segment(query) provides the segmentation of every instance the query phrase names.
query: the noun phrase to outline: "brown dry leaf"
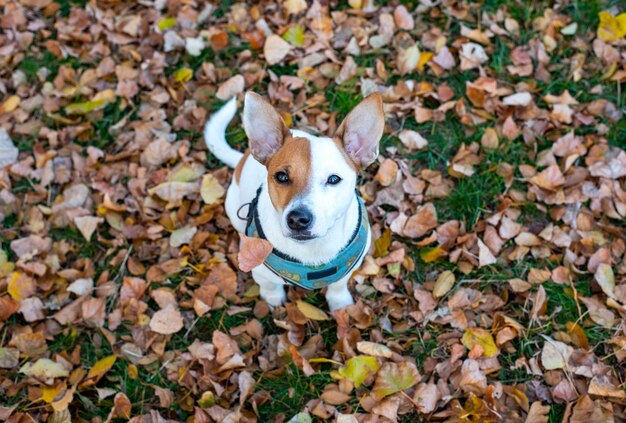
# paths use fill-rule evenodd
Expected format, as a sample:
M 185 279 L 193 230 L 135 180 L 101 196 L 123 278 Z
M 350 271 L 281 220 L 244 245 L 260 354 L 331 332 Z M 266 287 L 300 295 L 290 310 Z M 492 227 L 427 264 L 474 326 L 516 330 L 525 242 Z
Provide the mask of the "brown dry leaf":
M 610 298 L 615 298 L 615 279 L 612 267 L 608 264 L 604 263 L 598 264 L 598 266 L 596 271 L 594 275 L 596 281 L 604 293 Z
M 399 50 L 396 60 L 397 67 L 401 75 L 405 75 L 414 72 L 418 65 L 420 61 L 420 52 L 416 44 L 414 44 L 407 48 Z
M 12 140 L 9 136 L 7 130 L 4 128 L 0 128 L 0 170 L 5 167 L 13 164 L 17 162 L 19 152 L 18 148 L 14 145 Z
M 482 240 L 478 239 L 477 241 L 479 248 L 479 268 L 493 264 L 497 262 L 497 258 L 491 253 L 490 249 L 486 246 Z
M 544 335 L 545 341 L 541 356 L 541 363 L 546 370 L 561 369 L 567 369 L 569 361 L 574 351 L 573 348 L 559 341 L 554 340 L 551 338 Z
M 150 321 L 150 329 L 155 332 L 160 334 L 167 335 L 175 333 L 181 330 L 184 326 L 183 319 L 179 310 L 173 306 L 169 306 L 164 309 L 157 311 L 152 317 Z
M 549 419 L 550 406 L 542 405 L 540 401 L 535 401 L 531 405 L 526 418 L 525 423 L 548 423 Z
M 75 217 L 74 220 L 76 226 L 87 241 L 89 242 L 98 225 L 104 222 L 104 219 L 100 217 L 88 216 L 83 216 L 81 217 Z
M 416 213 L 409 218 L 403 228 L 403 234 L 408 237 L 414 238 L 418 238 L 424 235 L 429 231 L 435 228 L 438 225 L 436 209 L 432 203 L 429 203 L 417 209 Z
M 554 164 L 544 170 L 540 173 L 530 179 L 532 183 L 544 189 L 554 191 L 565 183 L 565 179 L 558 165 Z
M 148 190 L 149 195 L 156 195 L 165 201 L 174 202 L 182 200 L 186 196 L 198 192 L 198 187 L 197 183 L 173 181 L 171 182 L 166 182 Z
M 395 353 L 391 349 L 384 345 L 372 342 L 366 341 L 361 341 L 357 343 L 357 349 L 361 352 L 370 356 L 379 357 L 389 358 L 393 357 Z
M 397 27 L 401 29 L 409 31 L 414 29 L 414 19 L 412 15 L 408 11 L 404 5 L 400 5 L 395 8 L 393 16 L 394 16 L 394 21 Z
M 168 409 L 174 402 L 174 396 L 173 392 L 169 389 L 161 387 L 157 385 L 149 385 L 154 389 L 156 394 L 159 399 L 159 407 Z
M 466 359 L 463 363 L 461 370 L 460 386 L 464 391 L 478 395 L 482 395 L 487 387 L 487 380 L 485 374 L 480 369 L 479 363 L 475 360 L 471 359 Z
M 481 138 L 481 144 L 484 148 L 495 149 L 499 147 L 499 139 L 496 130 L 493 128 L 487 128 Z
M 221 100 L 225 101 L 230 99 L 244 92 L 245 84 L 245 78 L 241 75 L 236 75 L 221 83 L 217 91 L 216 97 Z
M 273 34 L 266 38 L 263 50 L 265 57 L 265 59 L 269 65 L 274 65 L 280 63 L 289 53 L 292 48 L 290 44 L 279 36 L 274 34 Z
M 318 308 L 304 301 L 300 300 L 296 304 L 298 309 L 303 315 L 309 319 L 320 321 L 324 320 L 328 320 L 331 318 L 327 314 Z
M 238 261 L 239 267 L 242 271 L 247 272 L 251 271 L 254 268 L 262 264 L 271 253 L 273 249 L 272 245 L 266 240 L 258 238 L 252 238 L 242 234 L 240 234 L 241 244 L 238 256 Z
M 401 131 L 398 136 L 403 145 L 410 151 L 419 150 L 424 148 L 428 145 L 428 141 L 419 133 L 414 130 L 406 130 Z
M 446 270 L 439 275 L 437 279 L 432 293 L 435 298 L 440 298 L 447 294 L 451 290 L 454 285 L 456 281 L 455 275 L 450 271 Z
M 388 186 L 395 182 L 398 172 L 398 167 L 397 163 L 393 160 L 386 158 L 380 166 L 378 171 L 375 176 L 375 180 L 376 180 L 383 186 Z

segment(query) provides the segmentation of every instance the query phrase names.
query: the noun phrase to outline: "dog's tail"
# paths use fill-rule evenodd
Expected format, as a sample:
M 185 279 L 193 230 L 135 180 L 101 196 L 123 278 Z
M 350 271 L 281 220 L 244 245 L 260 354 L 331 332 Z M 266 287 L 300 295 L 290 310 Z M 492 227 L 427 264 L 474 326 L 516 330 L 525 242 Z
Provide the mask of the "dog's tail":
M 205 125 L 204 134 L 205 141 L 208 148 L 216 157 L 230 167 L 234 168 L 244 154 L 232 148 L 226 141 L 225 136 L 226 128 L 236 113 L 237 109 L 237 105 L 236 98 L 234 97 L 219 110 L 214 114 L 211 117 Z

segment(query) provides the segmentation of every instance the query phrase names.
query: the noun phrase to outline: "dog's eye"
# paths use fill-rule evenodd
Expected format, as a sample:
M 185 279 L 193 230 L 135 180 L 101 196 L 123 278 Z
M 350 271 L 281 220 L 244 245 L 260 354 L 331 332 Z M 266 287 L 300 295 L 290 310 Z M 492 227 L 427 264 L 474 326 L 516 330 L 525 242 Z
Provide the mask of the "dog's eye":
M 289 177 L 287 173 L 282 171 L 278 171 L 274 176 L 275 180 L 279 183 L 281 184 L 285 184 L 289 182 Z
M 327 180 L 327 184 L 331 185 L 335 185 L 339 183 L 343 179 L 337 175 L 330 175 Z

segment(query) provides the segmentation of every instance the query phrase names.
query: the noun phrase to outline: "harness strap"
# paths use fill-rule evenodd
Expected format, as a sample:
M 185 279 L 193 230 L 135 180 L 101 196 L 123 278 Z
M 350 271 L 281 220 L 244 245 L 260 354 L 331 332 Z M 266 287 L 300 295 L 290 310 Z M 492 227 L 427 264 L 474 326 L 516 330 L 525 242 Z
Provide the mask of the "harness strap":
M 352 271 L 359 259 L 363 256 L 369 235 L 369 224 L 364 203 L 356 192 L 359 208 L 358 223 L 349 241 L 332 261 L 318 265 L 308 265 L 274 248 L 271 254 L 266 258 L 264 265 L 287 283 L 311 290 L 322 288 L 338 281 Z M 249 204 L 246 227 L 246 235 L 250 237 L 266 238 L 260 223 L 257 210 L 258 202 L 262 187 L 258 188 L 255 198 Z

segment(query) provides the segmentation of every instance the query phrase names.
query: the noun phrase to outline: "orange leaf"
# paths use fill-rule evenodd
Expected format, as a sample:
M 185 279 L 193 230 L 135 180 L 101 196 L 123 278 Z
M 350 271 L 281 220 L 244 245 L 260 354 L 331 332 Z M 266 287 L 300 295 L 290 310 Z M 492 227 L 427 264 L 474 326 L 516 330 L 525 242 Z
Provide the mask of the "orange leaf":
M 241 243 L 238 259 L 239 267 L 242 271 L 247 272 L 251 271 L 254 268 L 262 264 L 271 253 L 273 248 L 270 242 L 264 239 L 249 237 L 242 234 L 240 235 Z
M 585 333 L 581 327 L 575 322 L 568 322 L 566 325 L 567 332 L 572 340 L 572 341 L 577 347 L 582 348 L 588 350 L 589 348 L 589 344 L 588 339 Z

